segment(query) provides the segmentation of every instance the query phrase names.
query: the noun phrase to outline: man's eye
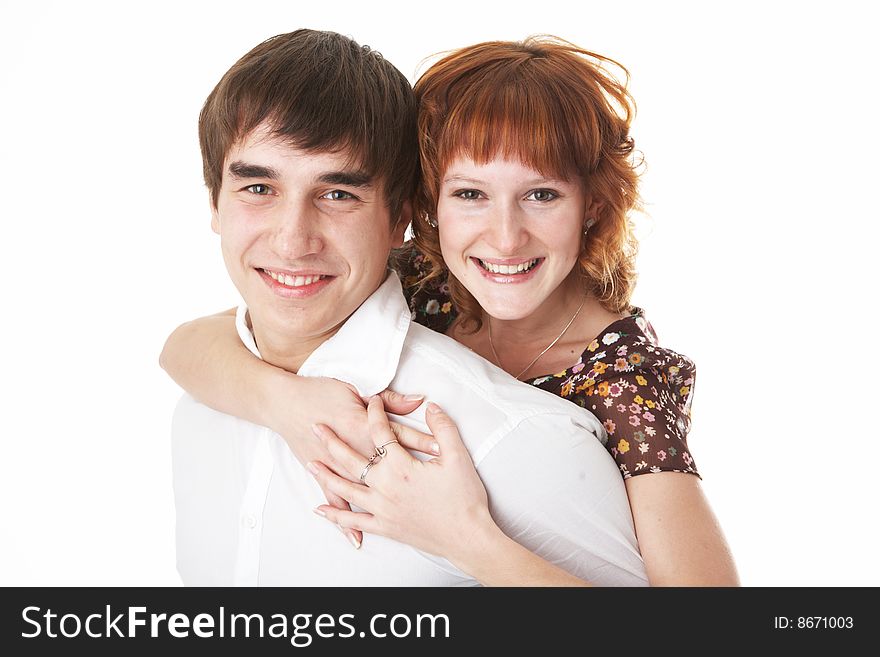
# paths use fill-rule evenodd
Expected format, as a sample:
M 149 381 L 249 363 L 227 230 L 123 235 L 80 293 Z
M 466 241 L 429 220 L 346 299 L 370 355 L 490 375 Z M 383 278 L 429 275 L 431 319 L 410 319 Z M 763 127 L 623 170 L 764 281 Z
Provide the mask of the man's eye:
M 322 198 L 335 201 L 340 200 L 345 200 L 357 198 L 352 194 L 342 190 L 333 190 L 323 195 Z
M 550 190 L 544 189 L 537 189 L 529 193 L 526 198 L 528 200 L 532 200 L 540 202 L 545 202 L 550 201 L 558 197 L 556 193 Z
M 478 200 L 481 196 L 481 191 L 474 189 L 464 189 L 456 191 L 453 195 L 466 200 Z
M 253 194 L 260 195 L 267 195 L 271 192 L 271 188 L 267 185 L 263 184 L 254 184 L 246 187 L 245 190 Z

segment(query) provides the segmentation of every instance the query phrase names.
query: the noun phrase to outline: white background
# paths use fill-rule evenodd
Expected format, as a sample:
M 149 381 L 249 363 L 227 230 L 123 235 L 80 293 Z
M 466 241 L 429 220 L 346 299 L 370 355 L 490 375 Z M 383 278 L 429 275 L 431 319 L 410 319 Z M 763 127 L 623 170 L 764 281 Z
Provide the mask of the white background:
M 691 446 L 746 585 L 880 585 L 876 475 L 878 350 L 872 339 L 876 306 L 878 131 L 876 24 L 860 2 L 509 2 L 502 8 L 445 0 L 406 11 L 381 2 L 155 2 L 148 4 L 79 2 L 3 2 L 0 32 L 0 212 L 3 352 L 0 433 L 0 585 L 175 585 L 169 422 L 179 391 L 156 364 L 165 337 L 179 322 L 236 304 L 210 224 L 196 135 L 197 114 L 212 86 L 238 57 L 268 36 L 302 27 L 333 29 L 375 47 L 414 81 L 424 56 L 480 41 L 552 33 L 619 60 L 629 68 L 639 111 L 633 134 L 648 163 L 643 189 L 650 216 L 641 217 L 640 281 L 634 301 L 646 309 L 664 344 L 692 356 L 698 367 Z

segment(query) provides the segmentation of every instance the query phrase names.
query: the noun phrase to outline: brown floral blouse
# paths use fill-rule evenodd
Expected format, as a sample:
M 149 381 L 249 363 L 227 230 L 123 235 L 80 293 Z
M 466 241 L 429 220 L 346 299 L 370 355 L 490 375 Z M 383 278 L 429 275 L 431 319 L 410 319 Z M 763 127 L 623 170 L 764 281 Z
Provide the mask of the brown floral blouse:
M 632 307 L 630 316 L 614 322 L 589 344 L 576 363 L 563 371 L 530 379 L 525 382 L 558 395 L 590 410 L 603 424 L 608 435 L 607 447 L 625 478 L 647 473 L 667 471 L 699 474 L 686 442 L 690 424 L 690 411 L 695 375 L 695 364 L 684 355 L 659 346 L 655 332 L 640 308 Z M 415 321 L 439 332 L 446 332 L 456 315 L 445 279 L 434 281 L 417 291 L 417 284 L 424 274 L 423 256 L 408 248 L 391 261 L 401 278 Z

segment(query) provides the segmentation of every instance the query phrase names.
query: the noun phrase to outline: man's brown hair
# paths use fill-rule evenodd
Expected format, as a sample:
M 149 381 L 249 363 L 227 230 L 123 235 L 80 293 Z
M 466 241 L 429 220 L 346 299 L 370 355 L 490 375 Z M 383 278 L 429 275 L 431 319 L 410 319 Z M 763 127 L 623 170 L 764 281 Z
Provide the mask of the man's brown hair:
M 303 29 L 273 37 L 256 46 L 229 69 L 207 98 L 199 118 L 199 134 L 205 181 L 215 208 L 221 186 L 224 162 L 231 148 L 263 122 L 270 124 L 273 134 L 295 147 L 309 151 L 348 152 L 355 164 L 371 177 L 382 180 L 393 223 L 398 220 L 402 204 L 412 197 L 418 169 L 415 99 L 411 86 L 403 74 L 377 52 L 337 33 Z

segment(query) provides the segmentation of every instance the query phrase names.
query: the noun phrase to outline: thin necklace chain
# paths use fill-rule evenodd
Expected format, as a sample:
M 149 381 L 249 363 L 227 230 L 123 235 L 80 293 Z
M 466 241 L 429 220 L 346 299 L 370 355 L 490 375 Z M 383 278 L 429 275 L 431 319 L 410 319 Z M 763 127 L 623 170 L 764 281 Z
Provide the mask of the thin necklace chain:
M 561 339 L 573 323 L 579 314 L 586 300 L 586 293 L 574 314 L 562 330 L 551 343 L 540 352 L 515 378 L 519 379 L 544 355 Z M 490 346 L 496 362 L 498 366 L 504 369 L 500 359 L 495 348 L 492 335 L 491 322 L 491 318 L 489 318 L 488 325 L 488 334 Z

